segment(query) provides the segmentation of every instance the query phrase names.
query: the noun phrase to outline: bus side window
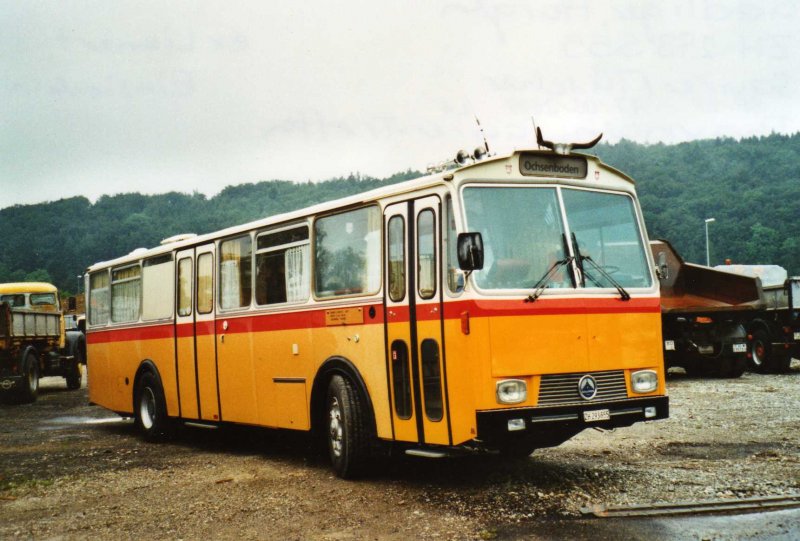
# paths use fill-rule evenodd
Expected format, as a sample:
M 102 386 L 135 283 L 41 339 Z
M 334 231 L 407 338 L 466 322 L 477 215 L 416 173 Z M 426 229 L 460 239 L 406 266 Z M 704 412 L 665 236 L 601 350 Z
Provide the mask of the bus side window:
M 405 250 L 404 239 L 405 235 L 404 218 L 401 216 L 394 216 L 389 220 L 388 227 L 388 294 L 390 299 L 394 302 L 398 302 L 403 300 L 405 296 Z
M 464 276 L 459 268 L 457 252 L 457 234 L 455 218 L 453 208 L 452 198 L 448 195 L 445 201 L 445 214 L 444 218 L 445 222 L 443 244 L 444 242 L 443 250 L 446 256 L 446 279 L 449 290 L 453 293 L 457 293 L 463 290 L 464 284 Z
M 89 287 L 89 323 L 92 325 L 103 325 L 108 323 L 110 312 L 110 303 L 109 274 L 107 270 L 90 274 Z
M 222 309 L 232 309 L 250 306 L 252 291 L 251 277 L 252 273 L 252 241 L 250 235 L 244 236 L 220 242 L 220 292 L 219 296 Z
M 130 322 L 139 320 L 140 316 L 141 298 L 141 267 L 137 264 L 132 266 L 112 270 L 111 293 L 111 318 L 112 322 Z
M 309 234 L 307 226 L 303 226 L 260 235 L 257 240 L 256 265 L 256 303 L 260 305 L 291 302 L 301 302 L 308 299 L 310 286 Z
M 339 296 L 373 294 L 379 292 L 381 281 L 381 215 L 377 206 L 371 206 L 320 218 L 315 221 L 315 293 L 320 299 Z
M 418 291 L 421 299 L 430 299 L 434 297 L 436 292 L 436 259 L 435 236 L 435 216 L 433 211 L 428 209 L 419 213 L 417 220 L 418 231 L 417 242 L 418 266 Z
M 213 257 L 211 253 L 203 253 L 198 256 L 197 261 L 197 283 L 196 287 L 197 291 L 197 312 L 201 314 L 207 314 L 213 312 Z
M 192 312 L 192 259 L 187 257 L 181 259 L 178 263 L 178 316 L 190 316 Z

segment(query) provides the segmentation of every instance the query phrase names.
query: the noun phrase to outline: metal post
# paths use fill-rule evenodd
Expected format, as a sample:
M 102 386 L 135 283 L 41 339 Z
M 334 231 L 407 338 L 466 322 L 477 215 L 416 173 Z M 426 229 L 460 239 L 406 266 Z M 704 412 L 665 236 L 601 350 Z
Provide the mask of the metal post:
M 706 266 L 710 266 L 710 255 L 709 240 L 709 236 L 708 223 L 715 222 L 715 218 L 709 218 L 705 220 L 705 229 L 706 251 Z

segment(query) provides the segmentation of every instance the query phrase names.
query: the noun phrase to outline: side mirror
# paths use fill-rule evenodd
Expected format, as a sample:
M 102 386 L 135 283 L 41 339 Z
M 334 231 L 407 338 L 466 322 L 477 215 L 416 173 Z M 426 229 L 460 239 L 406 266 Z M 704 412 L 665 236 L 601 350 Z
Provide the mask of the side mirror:
M 669 280 L 669 267 L 666 261 L 667 257 L 665 252 L 659 252 L 658 256 L 657 267 L 659 274 L 660 280 Z
M 71 295 L 68 299 L 68 310 L 71 311 L 75 311 L 77 307 L 77 301 L 76 297 L 72 296 Z
M 481 233 L 477 232 L 459 233 L 457 240 L 457 246 L 458 260 L 460 269 L 469 272 L 482 269 L 484 262 L 484 248 Z

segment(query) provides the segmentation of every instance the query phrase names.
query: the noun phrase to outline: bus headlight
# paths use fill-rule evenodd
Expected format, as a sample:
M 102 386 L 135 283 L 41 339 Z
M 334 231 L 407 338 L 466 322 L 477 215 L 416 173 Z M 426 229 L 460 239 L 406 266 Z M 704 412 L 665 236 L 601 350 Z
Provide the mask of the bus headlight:
M 638 371 L 631 374 L 631 387 L 635 393 L 646 393 L 654 391 L 657 387 L 658 381 L 657 373 L 652 370 L 641 370 L 643 371 Z
M 527 398 L 527 387 L 525 381 L 516 379 L 506 380 L 497 382 L 496 387 L 496 394 L 497 402 L 501 404 L 514 404 L 524 402 Z

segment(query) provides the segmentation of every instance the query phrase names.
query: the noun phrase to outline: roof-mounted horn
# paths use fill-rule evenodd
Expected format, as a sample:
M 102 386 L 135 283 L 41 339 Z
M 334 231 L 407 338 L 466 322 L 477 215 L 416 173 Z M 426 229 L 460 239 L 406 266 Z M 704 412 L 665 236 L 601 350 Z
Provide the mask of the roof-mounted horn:
M 540 146 L 548 148 L 554 151 L 555 153 L 563 155 L 569 155 L 572 150 L 577 149 L 588 149 L 594 147 L 601 139 L 604 133 L 600 133 L 596 138 L 591 141 L 583 143 L 555 143 L 544 139 L 541 130 L 538 126 L 536 129 L 537 143 Z

